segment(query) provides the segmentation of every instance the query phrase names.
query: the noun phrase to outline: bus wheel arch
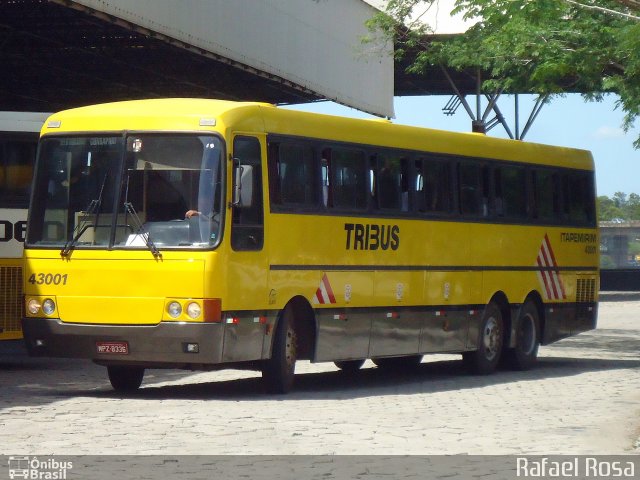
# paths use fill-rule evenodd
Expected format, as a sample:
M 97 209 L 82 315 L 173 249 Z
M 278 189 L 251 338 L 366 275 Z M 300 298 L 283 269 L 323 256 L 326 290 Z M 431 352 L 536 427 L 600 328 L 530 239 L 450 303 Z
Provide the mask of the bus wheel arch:
M 530 292 L 525 301 L 525 303 L 529 301 L 536 305 L 538 316 L 538 332 L 540 344 L 542 344 L 544 336 L 546 320 L 545 315 L 545 308 L 544 301 L 540 293 L 534 290 L 535 291 Z
M 313 309 L 305 297 L 297 296 L 291 299 L 287 304 L 285 308 L 291 309 L 293 317 L 294 327 L 297 334 L 298 348 L 298 359 L 313 360 L 315 352 L 315 345 L 317 330 L 315 314 Z
M 510 335 L 513 325 L 513 320 L 510 305 L 508 298 L 504 292 L 498 290 L 492 297 L 489 303 L 493 303 L 497 305 L 500 310 L 502 317 L 503 330 L 502 333 L 503 337 L 502 342 L 502 347 L 504 348 L 509 345 Z
M 279 313 L 273 333 L 271 357 L 263 362 L 262 374 L 266 389 L 270 393 L 286 393 L 292 389 L 295 373 L 295 365 L 298 359 L 312 359 L 315 341 L 315 317 L 309 303 L 302 297 L 293 297 Z

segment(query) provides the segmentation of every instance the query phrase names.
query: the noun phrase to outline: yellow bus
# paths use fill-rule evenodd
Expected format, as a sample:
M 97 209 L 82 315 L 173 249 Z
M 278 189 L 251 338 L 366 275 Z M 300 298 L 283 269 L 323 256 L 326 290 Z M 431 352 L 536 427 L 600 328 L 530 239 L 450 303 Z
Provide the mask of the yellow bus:
M 471 372 L 489 374 L 500 364 L 525 370 L 535 363 L 539 346 L 596 327 L 598 282 L 598 245 L 592 156 L 585 151 L 396 125 L 385 121 L 350 119 L 281 109 L 268 104 L 189 99 L 158 99 L 113 103 L 74 109 L 51 115 L 42 130 L 30 207 L 25 253 L 25 338 L 31 355 L 88 358 L 106 367 L 113 388 L 125 391 L 139 388 L 146 368 L 218 369 L 247 367 L 261 371 L 269 392 L 287 392 L 292 386 L 296 361 L 335 362 L 340 369 L 356 371 L 368 358 L 381 368 L 411 368 L 429 353 L 460 353 Z
M 28 201 L 39 133 L 48 114 L 36 112 L 4 112 L 0 113 L 0 341 L 22 339 L 21 322 L 23 311 L 22 249 L 25 238 Z

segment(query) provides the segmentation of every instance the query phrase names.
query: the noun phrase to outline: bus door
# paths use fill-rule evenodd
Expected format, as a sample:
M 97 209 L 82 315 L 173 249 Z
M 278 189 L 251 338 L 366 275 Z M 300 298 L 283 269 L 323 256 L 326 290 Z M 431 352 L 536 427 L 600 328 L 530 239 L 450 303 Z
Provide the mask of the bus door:
M 262 176 L 263 143 L 257 136 L 245 135 L 236 135 L 233 139 L 232 163 L 231 224 L 231 248 L 227 264 L 227 295 L 223 303 L 223 308 L 228 311 L 226 323 L 223 357 L 223 361 L 231 362 L 262 359 L 263 355 L 263 344 L 266 328 L 263 309 L 266 305 L 267 294 L 268 258 L 263 250 L 264 242 L 264 210 Z

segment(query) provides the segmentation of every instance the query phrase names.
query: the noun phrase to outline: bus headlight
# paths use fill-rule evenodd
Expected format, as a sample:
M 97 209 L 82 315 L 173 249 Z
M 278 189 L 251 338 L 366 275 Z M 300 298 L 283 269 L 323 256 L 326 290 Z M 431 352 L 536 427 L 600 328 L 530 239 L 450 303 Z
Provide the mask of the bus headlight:
M 181 304 L 175 301 L 173 301 L 168 305 L 167 310 L 168 314 L 173 318 L 177 318 L 181 315 L 182 311 L 182 307 Z
M 35 315 L 40 311 L 41 306 L 40 302 L 36 299 L 31 298 L 28 302 L 27 305 L 27 309 L 30 314 Z
M 42 308 L 43 312 L 47 315 L 52 315 L 55 311 L 56 308 L 55 303 L 52 299 L 48 298 L 47 297 L 42 304 Z
M 199 317 L 201 313 L 202 310 L 200 305 L 196 302 L 192 302 L 188 304 L 187 309 L 187 314 L 190 318 L 195 319 Z

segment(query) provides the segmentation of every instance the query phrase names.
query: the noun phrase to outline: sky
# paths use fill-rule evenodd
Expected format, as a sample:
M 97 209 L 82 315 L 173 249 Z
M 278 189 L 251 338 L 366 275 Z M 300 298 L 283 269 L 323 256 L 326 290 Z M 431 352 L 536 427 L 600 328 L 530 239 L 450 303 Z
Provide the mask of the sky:
M 633 142 L 640 134 L 639 126 L 626 133 L 621 128 L 624 115 L 620 109 L 616 109 L 616 95 L 608 95 L 603 102 L 587 102 L 579 95 L 571 95 L 554 99 L 544 106 L 526 136 L 525 141 L 585 149 L 592 152 L 596 166 L 596 180 L 598 195 L 612 196 L 615 192 L 640 193 L 640 150 L 633 149 Z M 468 133 L 471 129 L 471 120 L 462 106 L 453 116 L 445 116 L 442 109 L 450 97 L 444 96 L 423 97 L 395 97 L 394 104 L 396 116 L 394 123 Z M 307 111 L 359 118 L 376 118 L 357 110 L 330 102 L 319 102 L 287 107 Z M 513 97 L 504 96 L 498 104 L 510 127 L 514 131 Z M 520 95 L 520 129 L 526 122 L 534 97 L 529 95 Z M 502 127 L 498 125 L 487 133 L 491 136 L 509 138 Z M 475 106 L 475 97 L 466 97 L 470 104 Z

